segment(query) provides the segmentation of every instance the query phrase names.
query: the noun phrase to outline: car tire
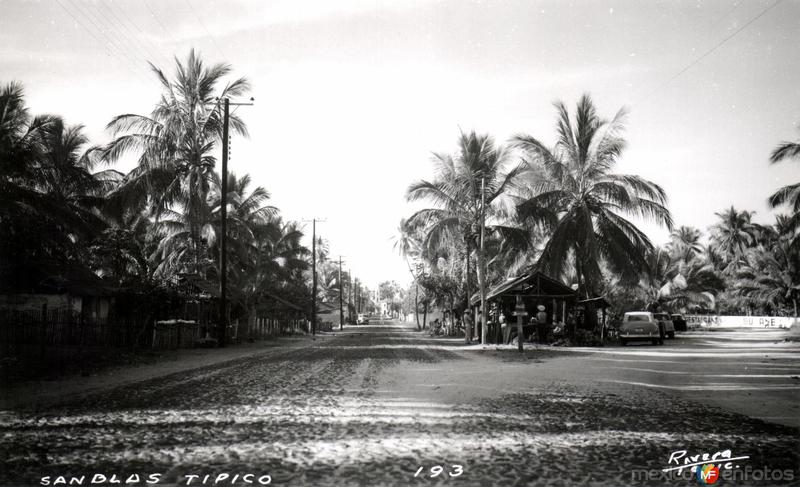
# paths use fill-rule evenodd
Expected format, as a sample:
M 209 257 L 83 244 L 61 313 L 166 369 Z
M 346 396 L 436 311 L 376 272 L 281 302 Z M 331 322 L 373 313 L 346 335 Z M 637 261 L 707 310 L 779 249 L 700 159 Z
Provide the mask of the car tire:
M 624 347 L 628 344 L 627 340 L 624 338 L 620 338 L 619 341 L 620 341 L 620 345 Z
M 653 339 L 652 341 L 651 339 L 652 345 L 656 346 L 659 345 L 659 340 L 657 339 Z
M 673 339 L 675 338 L 675 332 L 673 331 L 674 332 L 669 332 L 668 334 L 668 338 Z

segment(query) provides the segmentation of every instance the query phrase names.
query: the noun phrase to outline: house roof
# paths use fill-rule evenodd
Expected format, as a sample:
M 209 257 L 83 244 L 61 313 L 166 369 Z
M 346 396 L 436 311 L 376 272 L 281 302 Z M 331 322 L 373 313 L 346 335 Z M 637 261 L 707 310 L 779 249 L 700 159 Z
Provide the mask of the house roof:
M 548 276 L 539 271 L 534 271 L 517 277 L 509 278 L 503 282 L 495 286 L 488 291 L 486 296 L 487 300 L 493 299 L 503 295 L 522 295 L 531 297 L 552 298 L 577 298 L 577 293 L 573 289 L 559 281 Z M 477 293 L 471 297 L 470 303 L 475 306 L 480 300 L 480 295 Z
M 210 297 L 219 298 L 220 294 L 219 285 L 208 280 L 204 277 L 198 274 L 188 273 L 181 273 L 178 277 L 179 286 L 183 286 L 186 290 L 192 294 L 201 294 Z
M 17 263 L 0 268 L 0 293 L 12 294 L 21 293 L 39 293 L 43 294 L 68 293 L 77 296 L 109 296 L 118 291 L 117 287 L 110 284 L 82 265 L 73 261 L 41 261 L 33 262 Z
M 298 311 L 305 311 L 305 309 L 278 296 L 268 292 L 262 293 L 267 297 L 273 300 L 287 308 Z
M 581 300 L 578 301 L 578 304 L 583 304 L 592 303 L 601 308 L 606 308 L 610 307 L 610 303 L 606 300 L 604 296 L 597 297 Z

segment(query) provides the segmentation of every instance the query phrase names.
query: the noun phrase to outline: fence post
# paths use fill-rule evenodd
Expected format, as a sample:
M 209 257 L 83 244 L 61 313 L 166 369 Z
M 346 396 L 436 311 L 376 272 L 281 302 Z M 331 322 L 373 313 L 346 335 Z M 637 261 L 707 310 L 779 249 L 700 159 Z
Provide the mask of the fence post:
M 40 323 L 41 323 L 40 336 L 40 356 L 41 360 L 44 360 L 45 356 L 46 326 L 47 320 L 47 303 L 45 302 L 42 306 L 41 318 Z

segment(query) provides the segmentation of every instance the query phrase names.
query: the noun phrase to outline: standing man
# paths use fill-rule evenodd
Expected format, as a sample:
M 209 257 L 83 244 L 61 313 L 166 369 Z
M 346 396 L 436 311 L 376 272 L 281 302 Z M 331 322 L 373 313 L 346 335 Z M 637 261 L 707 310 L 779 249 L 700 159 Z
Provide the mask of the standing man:
M 471 344 L 472 330 L 473 321 L 471 316 L 471 312 L 468 307 L 464 312 L 463 316 L 463 320 L 465 336 L 465 344 Z
M 548 326 L 547 321 L 547 316 L 544 305 L 538 305 L 537 307 L 538 311 L 535 318 L 537 322 L 538 340 L 542 344 L 546 343 L 547 339 Z

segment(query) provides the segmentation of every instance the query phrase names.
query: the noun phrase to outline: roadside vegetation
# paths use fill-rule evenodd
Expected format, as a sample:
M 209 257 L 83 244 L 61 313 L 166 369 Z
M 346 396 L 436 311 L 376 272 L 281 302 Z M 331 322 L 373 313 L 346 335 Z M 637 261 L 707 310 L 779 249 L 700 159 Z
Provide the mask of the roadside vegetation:
M 254 320 L 257 307 L 275 296 L 304 309 L 310 309 L 311 250 L 302 244 L 303 231 L 299 223 L 284 219 L 265 188 L 254 185 L 248 174 L 229 172 L 227 201 L 221 201 L 221 179 L 218 168 L 223 129 L 222 98 L 247 96 L 250 84 L 245 77 L 234 78 L 231 66 L 224 64 L 207 65 L 194 50 L 166 71 L 151 64 L 152 72 L 161 83 L 162 95 L 148 111 L 120 114 L 109 121 L 107 129 L 113 140 L 103 145 L 92 144 L 81 124 L 71 124 L 57 116 L 32 114 L 26 105 L 23 85 L 15 81 L 0 85 L 0 224 L 4 235 L 0 242 L 0 281 L 17 293 L 37 287 L 30 277 L 41 270 L 68 280 L 81 273 L 93 273 L 115 288 L 140 295 L 141 313 L 147 313 L 155 298 L 167 298 L 177 285 L 204 292 L 218 288 L 222 204 L 227 205 L 227 282 L 230 319 Z M 322 300 L 332 300 L 340 291 L 340 284 L 324 249 L 317 254 Z M 235 112 L 230 118 L 231 135 L 248 136 L 247 125 Z M 113 167 L 135 160 L 133 169 L 124 174 Z
M 779 211 L 773 224 L 754 223 L 753 212 L 732 207 L 716 212 L 717 220 L 705 233 L 699 229 L 675 224 L 668 208 L 668 196 L 658 184 L 634 174 L 618 174 L 613 168 L 626 147 L 624 108 L 608 119 L 599 115 L 589 95 L 579 98 L 573 113 L 564 102 L 556 103 L 556 143 L 551 146 L 535 135 L 521 134 L 500 145 L 487 135 L 460 133 L 455 155 L 433 155 L 434 180 L 416 182 L 408 188 L 407 197 L 415 210 L 399 224 L 395 248 L 407 260 L 412 283 L 406 294 L 415 296 L 410 309 L 424 316 L 431 307 L 460 311 L 465 308 L 468 297 L 479 291 L 483 298 L 487 287 L 530 270 L 538 270 L 576 289 L 581 297 L 604 296 L 611 304 L 612 317 L 631 310 L 657 309 L 680 313 L 702 313 L 746 315 L 797 316 L 797 302 L 800 297 L 800 212 L 800 183 L 786 185 L 768 197 L 769 205 Z M 648 220 L 670 230 L 670 241 L 664 246 L 655 245 L 637 226 Z M 784 142 L 775 149 L 769 161 L 800 160 L 800 143 Z M 481 244 L 482 218 L 486 224 Z

